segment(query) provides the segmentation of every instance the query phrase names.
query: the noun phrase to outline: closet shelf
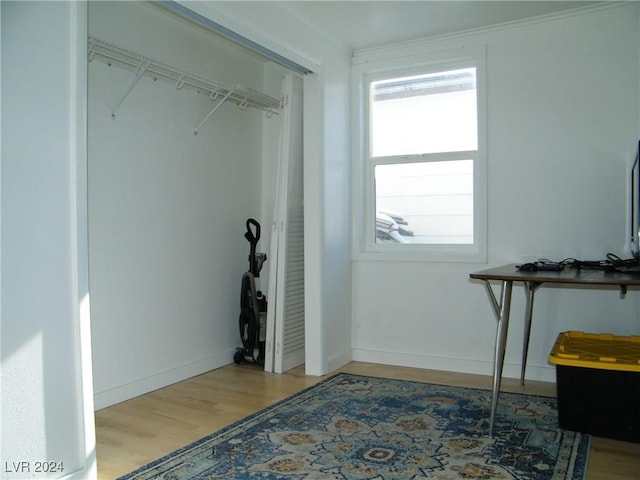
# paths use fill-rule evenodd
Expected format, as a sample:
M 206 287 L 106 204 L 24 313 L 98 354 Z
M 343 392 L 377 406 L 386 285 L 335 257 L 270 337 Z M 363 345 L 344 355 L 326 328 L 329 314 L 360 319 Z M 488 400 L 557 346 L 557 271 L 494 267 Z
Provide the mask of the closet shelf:
M 88 41 L 88 61 L 98 60 L 111 65 L 115 65 L 134 72 L 135 77 L 127 90 L 111 112 L 114 118 L 117 111 L 126 98 L 143 76 L 147 76 L 155 80 L 161 79 L 173 82 L 178 90 L 187 87 L 208 95 L 211 100 L 218 102 L 213 109 L 200 123 L 193 132 L 197 134 L 198 130 L 225 101 L 230 101 L 242 109 L 253 108 L 265 111 L 268 116 L 279 113 L 281 106 L 281 100 L 242 86 L 226 87 L 220 82 L 210 80 L 196 74 L 167 65 L 115 45 L 90 37 Z

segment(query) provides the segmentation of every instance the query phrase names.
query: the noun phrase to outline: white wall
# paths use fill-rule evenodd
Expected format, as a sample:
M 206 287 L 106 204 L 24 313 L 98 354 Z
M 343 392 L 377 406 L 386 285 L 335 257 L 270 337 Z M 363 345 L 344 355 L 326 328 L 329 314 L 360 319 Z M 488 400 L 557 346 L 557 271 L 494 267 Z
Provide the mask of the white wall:
M 1 2 L 2 84 L 2 178 L 1 193 L 2 215 L 1 263 L 2 269 L 0 429 L 1 478 L 93 478 L 96 472 L 88 308 L 86 217 L 86 5 L 81 2 Z M 53 462 L 54 470 L 48 473 L 36 470 L 41 461 Z
M 547 258 L 557 260 L 570 257 L 586 260 L 602 259 L 609 251 L 627 258 L 627 172 L 636 150 L 640 130 L 639 97 L 639 5 L 633 4 L 447 38 L 405 44 L 396 51 L 404 55 L 427 49 L 436 51 L 485 44 L 487 49 L 488 125 L 488 264 L 418 263 L 357 261 L 353 269 L 353 336 L 354 358 L 359 360 L 475 373 L 490 374 L 492 365 L 495 322 L 483 285 L 468 278 L 470 272 L 502 264 Z M 554 381 L 556 375 L 546 359 L 559 332 L 571 329 L 627 335 L 640 333 L 640 291 L 634 290 L 621 300 L 617 290 L 555 288 L 543 287 L 537 292 L 529 357 L 528 378 Z M 519 377 L 524 301 L 522 288 L 515 288 L 504 376 Z
M 143 78 L 123 103 L 113 120 L 110 109 L 125 92 L 133 78 L 133 73 L 95 61 L 89 64 L 89 204 L 90 264 L 96 407 L 102 407 L 232 362 L 234 349 L 241 345 L 238 328 L 240 278 L 248 268 L 249 243 L 243 237 L 246 219 L 253 216 L 261 222 L 262 122 L 278 122 L 277 116 L 265 121 L 263 112 L 253 109 L 243 111 L 229 102 L 216 112 L 194 136 L 193 129 L 217 103 L 186 89 L 178 91 L 173 84 Z M 89 6 L 89 34 L 172 66 L 185 69 L 230 87 L 240 84 L 263 92 L 264 60 L 146 2 L 91 2 Z M 267 94 L 279 97 L 279 86 Z
M 306 334 L 306 370 L 308 374 L 324 374 L 351 360 L 350 316 L 351 312 L 350 213 L 349 110 L 349 66 L 350 52 L 340 46 L 332 39 L 311 28 L 288 11 L 285 2 L 180 2 L 189 8 L 278 53 L 311 69 L 314 73 L 304 77 L 305 256 Z

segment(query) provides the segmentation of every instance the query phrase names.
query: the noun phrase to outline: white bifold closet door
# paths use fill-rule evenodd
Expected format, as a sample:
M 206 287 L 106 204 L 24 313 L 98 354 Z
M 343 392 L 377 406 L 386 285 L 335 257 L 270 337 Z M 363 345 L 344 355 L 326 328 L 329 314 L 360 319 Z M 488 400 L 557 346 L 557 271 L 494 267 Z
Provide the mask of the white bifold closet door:
M 302 112 L 302 79 L 292 75 L 286 75 L 283 81 L 283 94 L 284 104 L 281 121 L 276 196 L 271 236 L 270 261 L 266 337 L 265 370 L 280 374 L 305 362 L 304 254 L 304 234 Z

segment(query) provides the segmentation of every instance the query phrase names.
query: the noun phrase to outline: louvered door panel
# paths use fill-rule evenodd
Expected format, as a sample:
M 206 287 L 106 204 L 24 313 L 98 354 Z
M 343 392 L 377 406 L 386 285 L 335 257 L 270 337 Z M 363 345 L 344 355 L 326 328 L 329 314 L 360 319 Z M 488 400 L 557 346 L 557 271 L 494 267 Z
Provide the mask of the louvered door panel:
M 302 80 L 288 75 L 285 79 L 284 94 L 285 103 L 282 119 L 280 153 L 275 211 L 272 232 L 271 258 L 272 262 L 269 284 L 270 301 L 267 318 L 267 333 L 265 370 L 281 373 L 303 363 L 305 359 L 305 328 L 304 279 L 304 228 L 302 130 Z

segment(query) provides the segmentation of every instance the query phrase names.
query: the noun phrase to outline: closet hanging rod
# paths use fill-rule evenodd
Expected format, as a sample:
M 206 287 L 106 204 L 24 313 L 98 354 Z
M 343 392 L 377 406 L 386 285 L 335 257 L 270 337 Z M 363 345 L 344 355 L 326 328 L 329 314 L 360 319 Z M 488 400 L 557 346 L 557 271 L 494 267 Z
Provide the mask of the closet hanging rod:
M 242 109 L 253 108 L 263 110 L 269 115 L 278 114 L 281 107 L 281 101 L 262 93 L 239 85 L 232 88 L 225 87 L 222 83 L 207 79 L 199 75 L 164 64 L 136 53 L 92 37 L 88 41 L 88 61 L 99 60 L 110 65 L 114 64 L 134 72 L 136 77 L 114 110 L 113 115 L 126 98 L 142 76 L 147 76 L 155 80 L 160 78 L 174 83 L 179 90 L 186 86 L 200 92 L 208 93 L 212 100 L 223 98 L 236 104 Z

